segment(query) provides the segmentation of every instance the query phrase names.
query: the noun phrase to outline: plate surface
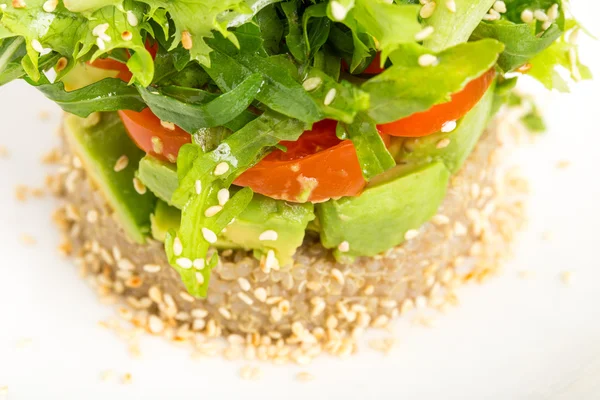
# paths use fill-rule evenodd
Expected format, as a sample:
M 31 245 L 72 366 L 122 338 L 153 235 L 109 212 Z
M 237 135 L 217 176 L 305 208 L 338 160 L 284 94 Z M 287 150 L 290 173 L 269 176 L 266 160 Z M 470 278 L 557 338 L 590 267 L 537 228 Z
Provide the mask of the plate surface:
M 435 328 L 416 327 L 407 321 L 398 321 L 393 332 L 371 332 L 370 337 L 397 337 L 399 344 L 387 357 L 363 345 L 358 355 L 342 360 L 323 356 L 306 367 L 259 364 L 263 378 L 246 382 L 239 377 L 239 369 L 249 363 L 226 361 L 220 358 L 192 360 L 189 348 L 180 348 L 153 337 L 142 338 L 141 358 L 131 358 L 123 341 L 97 323 L 115 314 L 113 307 L 101 305 L 92 290 L 79 278 L 74 265 L 57 254 L 58 234 L 49 217 L 56 203 L 49 198 L 19 202 L 14 198 L 16 185 L 42 186 L 48 168 L 39 162 L 44 153 L 59 142 L 54 132 L 61 116 L 56 107 L 22 82 L 0 88 L 1 145 L 8 147 L 11 156 L 0 160 L 0 375 L 0 387 L 8 385 L 8 399 L 178 399 L 182 398 L 317 399 L 600 399 L 600 228 L 600 204 L 598 99 L 600 80 L 579 84 L 570 96 L 542 94 L 543 108 L 551 131 L 531 144 L 525 144 L 513 156 L 530 180 L 529 223 L 517 239 L 515 259 L 506 265 L 503 275 L 484 285 L 461 289 L 461 306 L 436 319 Z M 600 7 L 595 1 L 575 1 L 573 7 L 585 24 L 599 34 L 596 22 Z M 600 45 L 585 39 L 583 52 L 596 77 L 600 77 Z M 299 371 L 309 371 L 315 379 L 303 384 L 294 378 Z M 27 246 L 19 239 L 23 233 L 33 236 L 38 244 Z M 564 271 L 572 272 L 573 283 L 568 286 L 559 279 Z M 116 375 L 107 381 L 100 379 L 101 371 L 112 370 Z M 125 373 L 132 373 L 132 383 L 124 386 L 119 379 Z M 518 271 L 531 271 L 529 279 L 520 278 Z M 49 111 L 50 118 L 40 119 L 40 111 Z M 564 169 L 556 166 L 565 160 L 571 164 Z

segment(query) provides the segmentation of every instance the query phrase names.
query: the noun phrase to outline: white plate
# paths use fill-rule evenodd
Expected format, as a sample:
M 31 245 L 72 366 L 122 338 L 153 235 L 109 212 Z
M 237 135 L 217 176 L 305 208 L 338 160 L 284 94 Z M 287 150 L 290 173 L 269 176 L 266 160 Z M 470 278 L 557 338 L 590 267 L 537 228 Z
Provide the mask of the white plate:
M 213 359 L 191 360 L 189 348 L 180 348 L 150 336 L 142 339 L 142 358 L 131 358 L 123 341 L 98 325 L 98 321 L 114 314 L 112 307 L 100 305 L 70 261 L 59 258 L 55 249 L 60 239 L 49 218 L 55 203 L 50 199 L 16 202 L 13 188 L 20 183 L 41 186 L 47 169 L 39 163 L 43 153 L 58 143 L 53 133 L 59 121 L 59 110 L 34 90 L 19 82 L 0 89 L 1 144 L 10 148 L 10 159 L 0 159 L 0 248 L 3 256 L 0 265 L 0 387 L 8 385 L 9 399 L 94 399 L 265 398 L 464 399 L 600 399 L 600 263 L 598 255 L 600 244 L 600 204 L 598 103 L 599 81 L 579 85 L 570 96 L 546 95 L 544 111 L 552 130 L 534 144 L 525 146 L 515 156 L 532 182 L 528 228 L 518 238 L 516 259 L 505 267 L 505 274 L 485 285 L 461 289 L 461 306 L 438 318 L 435 328 L 416 327 L 404 321 L 397 322 L 394 333 L 371 332 L 371 336 L 398 337 L 399 345 L 388 356 L 369 350 L 366 344 L 358 355 L 342 360 L 323 356 L 307 367 L 258 364 L 264 376 L 258 381 L 242 381 L 238 375 L 240 367 L 249 363 Z M 600 9 L 596 3 L 579 1 L 575 5 L 584 22 L 592 28 Z M 600 54 L 597 43 L 586 41 L 587 60 L 600 77 Z M 298 371 L 309 371 L 316 379 L 303 384 L 294 379 Z M 23 246 L 18 237 L 24 233 L 36 237 L 36 246 Z M 560 281 L 561 271 L 573 271 L 573 283 L 569 288 Z M 107 383 L 99 378 L 103 370 L 112 370 L 118 375 Z M 130 371 L 134 379 L 131 385 L 122 385 L 118 377 Z M 529 279 L 518 278 L 517 270 L 533 271 L 536 275 Z M 50 120 L 42 121 L 37 116 L 41 110 L 52 111 Z M 564 170 L 555 167 L 560 160 L 568 160 L 573 164 Z

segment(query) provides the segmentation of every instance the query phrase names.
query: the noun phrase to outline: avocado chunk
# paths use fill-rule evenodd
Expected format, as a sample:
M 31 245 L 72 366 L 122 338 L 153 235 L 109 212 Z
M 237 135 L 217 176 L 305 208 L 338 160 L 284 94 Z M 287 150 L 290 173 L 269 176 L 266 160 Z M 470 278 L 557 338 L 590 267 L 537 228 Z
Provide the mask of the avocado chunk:
M 156 197 L 150 192 L 141 195 L 134 189 L 133 180 L 140 160 L 144 154 L 130 139 L 116 113 L 101 113 L 99 122 L 93 126 L 86 127 L 86 120 L 72 115 L 66 115 L 64 123 L 64 134 L 72 150 L 81 159 L 91 180 L 96 184 L 115 213 L 129 238 L 138 243 L 144 243 L 146 237 L 150 232 L 150 216 L 155 207 Z M 128 158 L 127 166 L 118 172 L 113 169 L 118 159 L 124 156 Z
M 165 202 L 159 199 L 157 202 L 155 210 L 151 217 L 152 236 L 157 240 L 164 242 L 165 241 L 167 232 L 172 229 L 175 230 L 179 229 L 181 218 L 181 212 L 179 209 L 170 206 Z
M 67 91 L 71 91 L 79 89 L 99 81 L 106 78 L 116 78 L 119 72 L 117 71 L 103 69 L 92 66 L 86 63 L 77 63 L 62 79 L 63 82 Z
M 492 84 L 480 101 L 458 123 L 456 129 L 451 132 L 439 132 L 425 137 L 405 139 L 400 147 L 400 152 L 395 158 L 399 164 L 424 164 L 439 160 L 443 162 L 452 174 L 458 172 L 472 151 L 485 129 L 491 115 L 494 96 L 495 84 Z M 448 141 L 447 147 L 442 146 Z
M 137 174 L 138 179 L 151 191 L 160 199 L 170 205 L 172 205 L 171 197 L 178 186 L 178 181 L 176 167 L 175 165 L 158 159 L 150 155 L 146 155 L 140 160 L 139 167 Z
M 313 204 L 307 203 L 301 204 L 272 199 L 255 193 L 247 208 L 218 237 L 216 248 L 241 248 L 254 251 L 260 256 L 272 248 L 281 266 L 287 265 L 292 262 L 292 257 L 297 249 L 302 243 L 307 226 L 315 217 Z M 138 176 L 148 189 L 156 194 L 160 200 L 152 219 L 152 228 L 154 237 L 161 241 L 169 228 L 178 228 L 181 216 L 178 208 L 182 208 L 182 204 L 175 204 L 167 205 L 178 185 L 178 177 L 174 166 L 156 159 L 150 156 L 146 156 L 141 160 Z M 261 234 L 271 229 L 277 233 L 277 240 L 260 240 Z M 232 186 L 231 193 L 235 192 L 236 188 Z
M 325 248 L 335 248 L 334 254 L 339 261 L 348 261 L 357 256 L 374 256 L 403 242 L 407 231 L 418 228 L 435 214 L 445 195 L 450 173 L 443 163 L 438 161 L 427 165 L 398 166 L 380 176 L 369 185 L 359 197 L 346 197 L 316 205 L 316 212 L 321 225 L 321 241 Z M 337 247 L 345 241 L 349 244 L 348 251 L 342 251 Z

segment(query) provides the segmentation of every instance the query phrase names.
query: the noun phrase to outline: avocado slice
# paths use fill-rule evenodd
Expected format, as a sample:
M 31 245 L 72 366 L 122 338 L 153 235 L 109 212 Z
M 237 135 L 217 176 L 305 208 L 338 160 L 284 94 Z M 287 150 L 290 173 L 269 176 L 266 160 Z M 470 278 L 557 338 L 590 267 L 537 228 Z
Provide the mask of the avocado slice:
M 158 159 L 149 155 L 145 155 L 140 161 L 137 176 L 147 188 L 151 191 L 160 199 L 169 205 L 173 205 L 171 198 L 178 185 L 177 171 L 175 165 Z M 182 204 L 177 207 L 182 209 Z
M 495 84 L 492 84 L 480 101 L 459 121 L 455 130 L 447 133 L 439 132 L 425 137 L 404 139 L 395 158 L 399 164 L 425 164 L 439 160 L 443 162 L 452 174 L 458 172 L 472 151 L 485 129 L 491 115 L 494 98 Z M 447 147 L 438 146 L 442 141 L 446 141 L 449 140 Z
M 118 217 L 125 231 L 130 239 L 138 243 L 144 243 L 146 237 L 150 232 L 150 215 L 155 209 L 156 197 L 150 192 L 140 195 L 133 186 L 133 179 L 140 160 L 144 154 L 130 139 L 116 113 L 102 113 L 99 121 L 95 126 L 86 127 L 84 119 L 71 115 L 66 115 L 64 123 L 64 135 L 71 148 L 83 163 L 91 179 L 103 193 L 106 200 Z M 126 156 L 128 160 L 127 167 L 119 172 L 114 171 L 115 164 L 121 156 Z
M 108 70 L 94 67 L 86 63 L 78 63 L 61 79 L 67 91 L 71 91 L 79 89 L 99 81 L 106 78 L 117 78 L 119 71 Z
M 259 255 L 267 252 L 270 248 L 274 251 L 281 266 L 286 265 L 292 262 L 292 257 L 297 249 L 302 243 L 307 226 L 315 217 L 313 204 L 309 203 L 301 204 L 272 199 L 259 194 L 254 194 L 253 198 L 245 210 L 219 236 L 215 248 L 242 248 L 255 251 Z M 164 236 L 169 228 L 178 228 L 181 217 L 178 209 L 182 208 L 182 204 L 174 204 L 170 201 L 173 193 L 179 184 L 176 170 L 174 166 L 147 155 L 140 162 L 138 177 L 160 200 L 152 218 L 152 231 L 155 238 L 159 240 L 164 240 Z M 273 241 L 263 241 L 259 240 L 260 235 L 267 230 L 274 230 L 277 234 L 277 239 Z M 235 192 L 235 186 L 230 191 Z
M 438 161 L 425 165 L 400 165 L 386 172 L 371 183 L 359 197 L 346 197 L 316 205 L 316 211 L 321 227 L 321 241 L 325 248 L 335 248 L 334 255 L 339 261 L 349 261 L 358 256 L 373 256 L 402 243 L 405 239 L 406 232 L 412 229 L 417 229 L 434 215 L 445 196 L 450 173 L 442 162 Z M 337 247 L 344 242 L 348 242 L 349 246 L 348 251 L 342 252 Z

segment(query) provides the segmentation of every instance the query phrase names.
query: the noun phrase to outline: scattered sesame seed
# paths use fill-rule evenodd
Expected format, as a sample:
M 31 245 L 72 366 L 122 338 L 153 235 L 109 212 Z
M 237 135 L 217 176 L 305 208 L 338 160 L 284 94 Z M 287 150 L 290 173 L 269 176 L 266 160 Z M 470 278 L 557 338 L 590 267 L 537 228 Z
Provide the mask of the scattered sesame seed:
M 226 188 L 222 188 L 224 189 L 220 189 L 217 194 L 217 198 L 220 206 L 224 206 L 229 200 L 230 196 L 230 193 L 228 189 Z
M 337 268 L 333 268 L 331 271 L 331 274 L 334 279 L 341 285 L 344 285 L 345 281 L 345 278 L 343 273 Z
M 137 26 L 139 21 L 138 20 L 137 16 L 130 10 L 129 9 L 126 13 L 127 22 L 132 26 Z
M 322 83 L 322 79 L 318 77 L 313 77 L 306 79 L 303 83 L 303 88 L 307 91 L 312 91 L 318 88 Z
M 527 9 L 526 9 L 522 11 L 521 16 L 521 20 L 525 23 L 530 23 L 534 21 L 534 14 L 531 10 Z
M 3 396 L 8 394 L 8 386 L 6 385 L 2 385 L 4 386 L 0 386 L 0 395 L 4 395 Z
M 347 252 L 350 250 L 350 246 L 348 241 L 343 241 L 337 247 L 340 252 Z
M 140 179 L 136 177 L 134 177 L 133 180 L 133 184 L 134 188 L 138 194 L 143 195 L 147 192 L 147 190 L 146 186 L 142 183 Z
M 86 215 L 86 219 L 88 222 L 93 224 L 93 223 L 97 222 L 99 215 L 97 211 L 95 210 L 89 210 Z
M 488 13 L 484 15 L 482 19 L 485 21 L 495 21 L 500 19 L 501 17 L 499 13 L 493 9 L 490 9 Z
M 157 273 L 161 270 L 161 266 L 156 264 L 147 264 L 143 266 L 143 270 L 146 272 L 151 273 Z
M 545 31 L 546 30 L 550 28 L 550 27 L 553 23 L 553 22 L 549 20 L 550 21 L 543 22 L 541 26 L 541 29 Z
M 404 236 L 405 240 L 411 240 L 415 238 L 419 235 L 419 231 L 415 229 L 411 229 L 406 232 Z
M 335 21 L 343 21 L 346 17 L 349 10 L 343 5 L 337 1 L 334 0 L 330 2 L 331 13 Z
M 456 121 L 447 121 L 442 125 L 441 132 L 446 133 L 448 133 L 453 131 L 456 129 L 457 125 Z
M 31 46 L 36 52 L 41 53 L 45 50 L 44 49 L 40 42 L 36 39 L 33 39 L 31 42 Z
M 166 155 L 167 158 L 169 162 L 174 164 L 175 162 L 176 164 L 177 159 L 175 155 L 169 153 L 169 154 Z
M 49 0 L 43 3 L 43 10 L 46 12 L 51 13 L 55 10 L 58 4 L 58 0 Z
M 454 226 L 454 232 L 456 236 L 462 236 L 466 235 L 468 231 L 464 224 L 461 223 L 457 221 Z
M 278 234 L 276 231 L 272 230 L 266 230 L 259 235 L 259 240 L 262 241 L 276 241 L 278 238 Z
M 451 12 L 454 13 L 456 13 L 457 9 L 455 0 L 446 0 L 445 4 L 447 9 Z
M 246 293 L 242 292 L 238 292 L 237 295 L 238 298 L 248 305 L 252 305 L 253 303 L 253 301 Z
M 195 276 L 198 283 L 198 284 L 203 285 L 205 281 L 204 275 L 200 272 L 196 272 Z
M 202 229 L 202 233 L 204 238 L 208 243 L 213 244 L 217 242 L 217 237 L 215 233 L 211 230 L 207 228 L 203 227 Z
M 175 256 L 179 256 L 181 255 L 183 251 L 183 247 L 181 242 L 179 238 L 177 237 L 175 237 L 173 243 L 173 252 Z
M 499 13 L 505 13 L 507 12 L 507 8 L 505 2 L 503 1 L 496 1 L 493 6 L 493 9 Z
M 0 145 L 0 158 L 8 158 L 9 154 L 10 154 L 8 148 L 6 146 Z
M 165 327 L 163 322 L 160 318 L 155 315 L 150 315 L 148 319 L 148 327 L 151 333 L 157 334 L 163 332 L 163 331 Z
M 433 14 L 436 8 L 436 3 L 435 1 L 431 1 L 423 5 L 423 6 L 420 11 L 419 15 L 424 19 L 430 18 Z
M 427 26 L 422 30 L 415 35 L 415 40 L 418 41 L 423 41 L 430 37 L 434 32 L 434 30 L 435 30 L 433 26 Z
M 161 126 L 169 130 L 174 131 L 175 129 L 175 124 L 171 122 L 160 120 L 160 122 Z
M 241 277 L 237 280 L 241 289 L 245 291 L 249 291 L 251 287 L 250 283 L 249 282 L 246 278 Z
M 116 162 L 113 168 L 113 169 L 115 172 L 119 172 L 127 168 L 129 161 L 128 157 L 125 155 L 121 155 Z
M 314 375 L 310 374 L 309 372 L 303 371 L 296 374 L 296 379 L 299 381 L 306 382 L 311 381 L 315 379 Z
M 534 18 L 539 21 L 542 22 L 548 21 L 549 19 L 548 15 L 542 10 L 538 10 L 540 9 L 536 10 L 535 10 L 533 14 Z
M 208 207 L 205 212 L 205 217 L 209 218 L 214 216 L 220 212 L 223 208 L 223 207 L 219 205 L 215 205 L 215 206 Z
M 274 252 L 271 248 L 270 250 L 267 251 L 267 253 L 265 261 L 265 267 L 269 270 L 273 269 L 274 270 L 280 269 L 279 268 L 279 264 Z
M 133 33 L 130 31 L 123 31 L 121 34 L 121 38 L 125 41 L 131 41 L 133 38 Z
M 121 382 L 124 384 L 131 384 L 132 382 L 132 374 L 130 373 L 125 373 L 122 378 Z
M 195 183 L 195 191 L 197 195 L 201 194 L 202 188 L 202 184 L 201 180 L 196 180 Z
M 445 139 L 441 139 L 436 145 L 437 150 L 438 149 L 442 149 L 448 147 L 451 141 L 449 138 L 443 138 Z
M 20 235 L 20 240 L 23 244 L 28 245 L 34 245 L 37 243 L 36 239 L 32 236 L 24 233 Z
M 182 45 L 184 49 L 188 50 L 192 49 L 193 45 L 193 42 L 192 37 L 189 31 L 183 31 L 181 37 L 181 39 Z
M 254 293 L 253 293 L 256 299 L 262 302 L 265 302 L 267 298 L 267 293 L 265 288 L 261 287 L 260 287 L 256 289 L 255 288 Z
M 228 320 L 232 318 L 232 315 L 230 311 L 224 307 L 220 307 L 218 310 L 221 315 L 226 319 L 228 319 Z
M 334 100 L 337 94 L 337 92 L 335 88 L 331 88 L 327 93 L 324 100 L 324 104 L 325 106 L 329 106 Z
M 192 260 L 188 259 L 190 258 L 181 257 L 176 260 L 176 264 L 180 267 L 184 269 L 190 269 L 192 266 L 193 265 Z
M 206 264 L 205 260 L 201 258 L 198 258 L 193 261 L 193 265 L 195 269 L 200 270 L 204 269 Z
M 152 148 L 155 154 L 162 154 L 163 150 L 163 143 L 161 139 L 159 137 L 153 136 L 151 139 L 152 144 Z
M 226 162 L 221 162 L 215 167 L 214 174 L 215 176 L 219 176 L 223 175 L 229 171 L 229 164 Z
M 438 64 L 438 59 L 436 56 L 429 54 L 424 54 L 419 57 L 418 62 L 418 63 L 421 67 L 425 67 L 434 66 Z

